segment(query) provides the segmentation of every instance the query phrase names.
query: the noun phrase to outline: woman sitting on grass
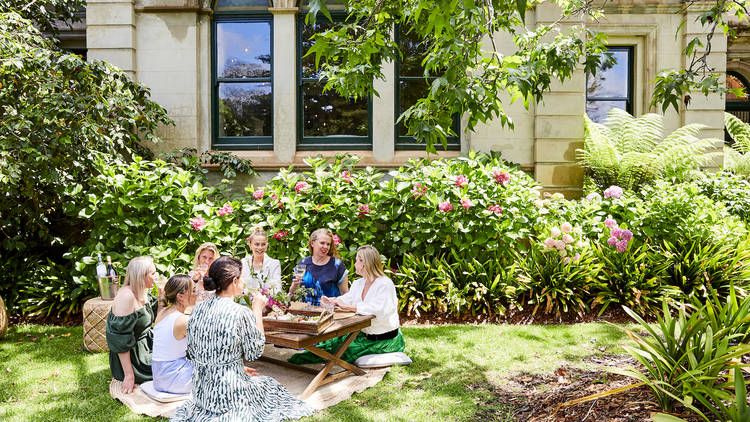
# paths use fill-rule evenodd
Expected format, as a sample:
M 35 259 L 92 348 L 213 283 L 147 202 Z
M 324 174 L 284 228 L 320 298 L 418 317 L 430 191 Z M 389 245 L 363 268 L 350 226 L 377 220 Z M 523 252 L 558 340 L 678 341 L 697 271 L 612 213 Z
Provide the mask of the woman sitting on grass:
M 348 271 L 340 258 L 332 233 L 327 229 L 321 228 L 312 232 L 309 239 L 308 248 L 311 255 L 300 260 L 298 264 L 305 267 L 304 275 L 300 278 L 296 273 L 288 293 L 292 295 L 300 287 L 311 289 L 311 293 L 306 296 L 304 300 L 313 305 L 320 305 L 321 296 L 336 297 L 349 291 L 347 275 Z
M 378 251 L 373 246 L 368 245 L 358 248 L 356 256 L 355 267 L 356 273 L 363 277 L 354 281 L 349 291 L 345 294 L 336 298 L 321 297 L 321 303 L 333 303 L 342 310 L 364 315 L 376 315 L 369 327 L 363 329 L 342 356 L 342 360 L 352 363 L 361 356 L 372 354 L 379 354 L 404 351 L 405 343 L 399 328 L 399 318 L 397 308 L 397 298 L 394 283 L 383 273 L 383 266 Z M 290 356 L 289 361 L 296 364 L 317 363 L 325 360 L 307 351 Z M 336 353 L 340 345 L 345 341 L 346 337 L 338 337 L 320 343 L 318 347 L 332 353 Z
M 246 242 L 253 252 L 242 259 L 242 270 L 241 279 L 244 284 L 246 289 L 267 289 L 275 293 L 282 291 L 281 276 L 281 268 L 279 260 L 269 257 L 266 253 L 268 246 L 268 240 L 267 235 L 261 228 L 256 227 L 251 234 L 247 237 Z
M 153 381 L 154 387 L 157 391 L 177 394 L 185 394 L 191 391 L 191 378 L 193 370 L 193 364 L 186 357 L 187 344 L 186 333 L 188 318 L 184 310 L 195 305 L 197 294 L 197 288 L 189 275 L 174 275 L 167 281 L 160 303 L 162 310 L 157 316 L 153 330 L 154 334 L 152 362 Z
M 133 391 L 134 385 L 152 380 L 152 326 L 157 310 L 157 299 L 148 293 L 155 283 L 156 271 L 152 258 L 143 256 L 131 259 L 127 267 L 124 285 L 119 290 L 114 299 L 111 310 L 106 320 L 106 337 L 109 350 L 109 362 L 112 375 L 115 379 L 122 381 L 122 393 L 127 394 Z

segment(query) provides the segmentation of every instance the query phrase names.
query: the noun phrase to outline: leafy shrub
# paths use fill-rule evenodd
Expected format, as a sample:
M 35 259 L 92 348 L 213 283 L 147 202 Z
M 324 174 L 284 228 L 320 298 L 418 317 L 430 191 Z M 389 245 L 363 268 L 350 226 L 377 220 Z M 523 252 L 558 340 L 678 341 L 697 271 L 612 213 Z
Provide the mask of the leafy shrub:
M 510 251 L 524 247 L 522 240 L 530 237 L 538 212 L 534 202 L 538 197 L 536 181 L 515 166 L 501 160 L 498 154 L 484 154 L 471 151 L 467 156 L 451 160 L 411 161 L 405 166 L 391 173 L 392 177 L 383 188 L 383 211 L 389 216 L 384 241 L 389 256 L 399 256 L 408 253 L 425 254 L 431 256 L 448 255 L 451 250 L 461 251 L 463 257 L 474 257 L 481 261 L 497 256 L 510 260 Z
M 717 202 L 721 202 L 729 213 L 739 217 L 746 222 L 750 222 L 750 182 L 747 178 L 729 173 L 723 172 L 718 173 L 707 173 L 695 181 L 700 193 L 712 199 Z
M 730 172 L 740 175 L 746 178 L 750 177 L 750 126 L 729 113 L 725 113 L 725 127 L 728 132 L 734 141 L 734 144 L 730 147 L 724 147 L 724 170 Z
M 673 317 L 665 300 L 655 328 L 647 323 L 637 314 L 625 306 L 625 311 L 638 322 L 640 330 L 647 332 L 648 336 L 642 336 L 632 330 L 623 329 L 636 344 L 636 347 L 625 346 L 625 350 L 645 367 L 645 374 L 635 370 L 621 370 L 613 367 L 609 370 L 632 377 L 647 384 L 656 396 L 657 402 L 662 409 L 669 412 L 673 410 L 676 400 L 695 412 L 700 413 L 688 397 L 689 391 L 697 389 L 701 386 L 712 387 L 722 372 L 726 369 L 728 362 L 750 351 L 750 345 L 743 344 L 737 345 L 730 344 L 731 337 L 727 335 L 727 328 L 715 332 L 705 317 L 711 304 L 703 305 L 689 313 L 684 305 L 677 310 L 677 316 Z
M 448 309 L 444 296 L 451 282 L 444 269 L 447 265 L 444 260 L 432 257 L 418 256 L 408 254 L 403 256 L 403 264 L 395 271 L 390 271 L 399 296 L 399 310 L 407 315 L 414 315 L 418 316 L 424 311 L 444 312 Z
M 712 160 L 719 153 L 707 152 L 714 148 L 715 139 L 698 139 L 697 135 L 704 125 L 692 124 L 681 127 L 662 140 L 663 117 L 655 114 L 647 114 L 636 118 L 621 109 L 612 108 L 604 124 L 595 123 L 585 116 L 585 128 L 584 149 L 579 151 L 579 160 L 586 170 L 586 174 L 601 190 L 613 184 L 629 190 L 635 190 L 658 179 L 683 180 L 690 179 L 699 168 Z
M 447 295 L 449 308 L 456 316 L 463 316 L 469 313 L 473 316 L 483 314 L 490 320 L 499 318 L 505 315 L 509 307 L 518 307 L 517 301 L 518 291 L 523 289 L 517 280 L 518 269 L 515 263 L 505 267 L 501 260 L 491 258 L 483 263 L 475 258 L 467 258 L 461 259 L 454 256 L 455 265 L 453 269 L 453 279 L 449 287 Z M 453 251 L 454 255 L 458 253 Z

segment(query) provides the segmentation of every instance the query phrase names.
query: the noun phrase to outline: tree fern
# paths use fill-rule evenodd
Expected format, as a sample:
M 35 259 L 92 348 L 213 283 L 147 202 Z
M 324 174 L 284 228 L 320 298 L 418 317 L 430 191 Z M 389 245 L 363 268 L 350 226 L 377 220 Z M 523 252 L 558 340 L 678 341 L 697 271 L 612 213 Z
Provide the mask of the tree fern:
M 724 147 L 724 170 L 732 172 L 746 177 L 750 177 L 750 124 L 745 123 L 736 117 L 728 113 L 725 113 L 725 125 L 728 132 L 734 140 L 732 147 Z
M 623 110 L 614 108 L 609 112 L 604 124 L 595 123 L 585 116 L 585 137 L 583 150 L 577 150 L 580 162 L 586 170 L 586 174 L 602 189 L 614 184 L 627 189 L 635 189 L 656 179 L 665 179 L 683 180 L 691 177 L 694 172 L 722 154 L 712 150 L 719 141 L 715 139 L 699 139 L 697 135 L 704 126 L 697 124 L 687 125 L 676 130 L 663 139 L 663 117 L 656 114 L 647 114 L 636 118 Z

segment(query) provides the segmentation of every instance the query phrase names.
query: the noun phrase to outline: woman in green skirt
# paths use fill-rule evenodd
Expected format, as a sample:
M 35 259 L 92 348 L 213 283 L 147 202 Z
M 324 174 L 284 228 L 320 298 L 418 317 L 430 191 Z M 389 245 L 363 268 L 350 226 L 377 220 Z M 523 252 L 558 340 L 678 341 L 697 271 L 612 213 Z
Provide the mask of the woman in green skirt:
M 399 321 L 396 290 L 392 281 L 385 275 L 379 253 L 373 246 L 367 245 L 358 248 L 356 256 L 355 267 L 356 273 L 363 277 L 355 280 L 347 293 L 335 298 L 321 297 L 321 303 L 333 303 L 342 310 L 363 315 L 375 315 L 370 326 L 363 329 L 345 352 L 341 358 L 350 363 L 364 355 L 400 352 L 404 351 L 405 343 L 399 328 Z M 293 355 L 288 360 L 293 363 L 299 364 L 323 362 L 324 360 L 308 351 Z M 347 337 L 339 337 L 320 343 L 318 347 L 334 354 Z

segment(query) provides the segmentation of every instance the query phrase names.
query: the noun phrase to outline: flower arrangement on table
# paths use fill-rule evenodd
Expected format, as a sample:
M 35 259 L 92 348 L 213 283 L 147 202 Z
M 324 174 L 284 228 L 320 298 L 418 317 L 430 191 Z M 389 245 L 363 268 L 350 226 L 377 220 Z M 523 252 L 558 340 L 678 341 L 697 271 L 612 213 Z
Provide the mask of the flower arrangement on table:
M 298 287 L 293 294 L 288 294 L 284 292 L 274 292 L 272 289 L 262 288 L 251 289 L 249 293 L 240 297 L 244 300 L 239 301 L 247 306 L 251 306 L 253 296 L 256 294 L 264 295 L 268 298 L 268 302 L 264 311 L 264 315 L 272 312 L 278 315 L 284 315 L 289 308 L 292 302 L 301 302 L 306 296 L 315 296 L 315 290 L 310 288 L 302 287 Z

